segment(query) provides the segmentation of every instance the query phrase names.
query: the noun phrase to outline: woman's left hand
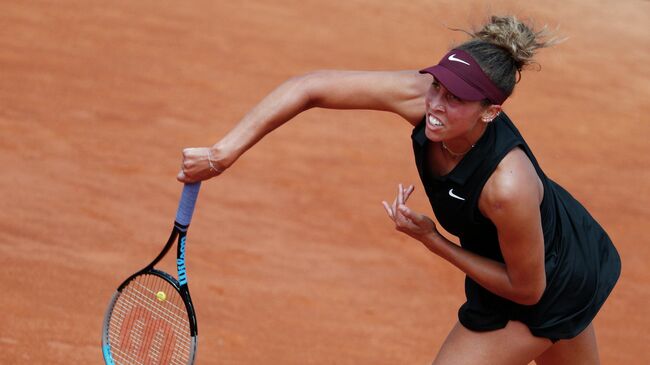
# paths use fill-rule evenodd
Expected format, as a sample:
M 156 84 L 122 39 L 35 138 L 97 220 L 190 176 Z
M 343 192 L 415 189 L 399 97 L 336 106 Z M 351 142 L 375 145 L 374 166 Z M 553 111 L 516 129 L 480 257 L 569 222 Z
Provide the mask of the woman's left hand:
M 418 240 L 422 241 L 427 236 L 432 235 L 439 235 L 434 222 L 428 217 L 413 211 L 405 205 L 406 201 L 414 190 L 414 186 L 412 185 L 405 189 L 401 183 L 398 187 L 398 194 L 391 206 L 385 200 L 382 203 L 389 217 L 394 221 L 396 229 Z

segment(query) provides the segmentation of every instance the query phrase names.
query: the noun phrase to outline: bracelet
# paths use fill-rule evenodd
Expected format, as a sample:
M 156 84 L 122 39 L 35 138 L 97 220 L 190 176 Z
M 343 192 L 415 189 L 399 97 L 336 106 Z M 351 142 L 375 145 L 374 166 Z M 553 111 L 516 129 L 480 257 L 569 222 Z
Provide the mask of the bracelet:
M 218 174 L 219 174 L 224 171 L 223 170 L 215 168 L 215 166 L 213 165 L 211 153 L 209 147 L 208 150 L 208 161 L 210 169 L 210 170 L 215 172 Z

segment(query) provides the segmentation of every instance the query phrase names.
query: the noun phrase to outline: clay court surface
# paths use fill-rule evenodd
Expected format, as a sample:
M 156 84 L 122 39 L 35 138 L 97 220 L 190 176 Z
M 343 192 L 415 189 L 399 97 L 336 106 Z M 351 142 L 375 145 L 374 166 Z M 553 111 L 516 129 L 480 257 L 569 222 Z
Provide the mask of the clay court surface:
M 233 1 L 65 1 L 5 1 L 0 4 L 0 202 L 0 364 L 101 364 L 100 335 L 105 306 L 119 282 L 153 258 L 168 237 L 182 185 L 176 182 L 182 147 L 211 145 L 232 127 L 245 112 L 283 80 L 314 69 L 415 69 L 433 64 L 462 35 L 445 27 L 467 27 L 491 12 L 512 12 L 555 26 L 569 38 L 564 44 L 540 53 L 541 72 L 528 71 L 505 108 L 529 142 L 548 175 L 571 191 L 609 232 L 623 258 L 622 278 L 595 321 L 603 364 L 649 364 L 650 308 L 650 221 L 650 103 L 650 2 L 638 0 L 606 1 L 496 1 L 489 5 L 475 1 Z M 432 214 L 417 178 L 410 148 L 410 127 L 396 116 L 375 112 L 310 110 L 266 138 L 220 177 L 203 184 L 188 241 L 189 284 L 198 313 L 199 337 L 197 364 L 429 364 L 454 322 L 463 297 L 463 274 L 393 228 L 379 202 L 394 197 L 397 182 L 417 184 L 411 207 Z

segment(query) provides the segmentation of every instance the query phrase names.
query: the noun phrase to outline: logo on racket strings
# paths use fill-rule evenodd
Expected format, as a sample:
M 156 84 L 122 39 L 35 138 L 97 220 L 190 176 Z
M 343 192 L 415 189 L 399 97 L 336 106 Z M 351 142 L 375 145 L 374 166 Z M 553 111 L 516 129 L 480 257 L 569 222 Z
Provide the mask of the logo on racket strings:
M 173 324 L 163 317 L 160 317 L 151 311 L 151 308 L 147 308 L 140 306 L 136 306 L 131 310 L 123 321 L 119 334 L 120 338 L 120 345 L 116 355 L 129 358 L 138 363 L 151 364 L 170 364 L 174 356 L 177 339 Z M 110 349 L 105 348 L 104 353 L 108 351 L 110 356 Z
M 180 241 L 179 247 L 180 253 L 179 257 L 177 260 L 177 267 L 179 283 L 181 286 L 187 284 L 187 280 L 185 262 L 185 247 L 186 237 L 182 237 Z

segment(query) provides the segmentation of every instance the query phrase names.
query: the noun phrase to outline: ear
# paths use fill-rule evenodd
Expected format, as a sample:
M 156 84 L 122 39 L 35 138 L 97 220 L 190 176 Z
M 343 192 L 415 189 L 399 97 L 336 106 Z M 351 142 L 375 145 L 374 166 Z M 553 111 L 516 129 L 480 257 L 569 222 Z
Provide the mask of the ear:
M 502 109 L 502 105 L 494 105 L 494 104 L 489 106 L 485 109 L 481 115 L 481 120 L 486 123 L 488 123 L 498 116 Z

